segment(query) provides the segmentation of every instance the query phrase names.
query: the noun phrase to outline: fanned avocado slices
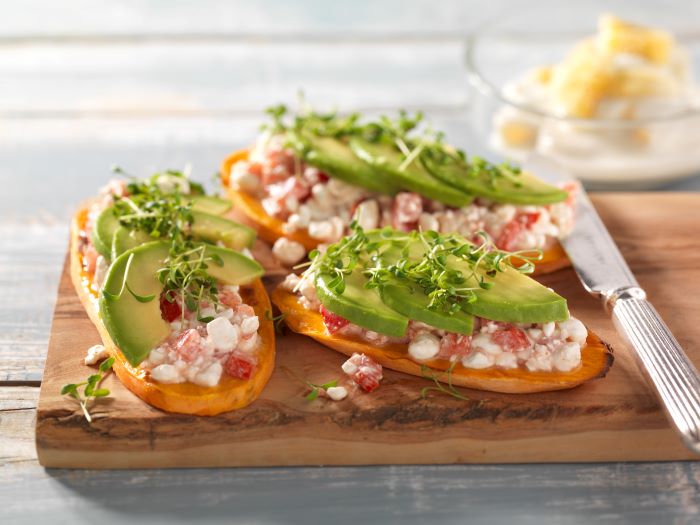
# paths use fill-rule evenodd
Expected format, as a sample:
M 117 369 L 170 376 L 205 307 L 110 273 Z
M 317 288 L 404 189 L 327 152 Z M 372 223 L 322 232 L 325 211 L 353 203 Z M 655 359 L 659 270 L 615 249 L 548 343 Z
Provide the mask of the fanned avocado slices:
M 164 267 L 170 252 L 170 243 L 166 241 L 154 241 L 123 252 L 111 265 L 100 295 L 99 304 L 101 316 L 113 341 L 131 364 L 136 367 L 143 361 L 149 352 L 169 336 L 171 332 L 170 324 L 161 317 L 160 296 L 165 287 L 158 276 L 158 271 Z M 264 274 L 264 270 L 257 262 L 235 251 L 207 244 L 204 248 L 204 258 L 215 258 L 220 264 L 210 263 L 207 268 L 207 274 L 227 284 L 236 285 L 248 283 Z
M 295 116 L 290 124 L 285 119 L 287 108 L 281 106 L 268 109 L 274 123 L 270 129 L 275 133 L 285 133 L 289 144 L 300 158 L 324 171 L 330 176 L 375 192 L 392 195 L 402 190 L 415 192 L 423 196 L 457 208 L 467 205 L 476 197 L 483 197 L 495 202 L 523 205 L 545 205 L 567 200 L 568 193 L 512 166 L 491 164 L 477 157 L 468 160 L 464 153 L 443 142 L 442 134 L 427 130 L 423 132 L 417 130 L 423 114 L 411 117 L 402 111 L 395 120 L 384 116 L 368 122 L 360 122 L 361 117 L 357 112 L 343 118 L 334 113 L 326 114 L 306 111 Z
M 338 287 L 330 273 L 322 271 L 315 278 L 319 299 L 326 309 L 364 328 L 392 336 L 403 336 L 408 319 L 419 321 L 439 329 L 469 335 L 473 330 L 473 316 L 496 321 L 516 323 L 541 323 L 566 320 L 569 316 L 566 299 L 502 261 L 497 270 L 478 254 L 478 263 L 460 256 L 461 250 L 475 245 L 457 236 L 449 236 L 447 242 L 456 250 L 435 255 L 435 246 L 419 234 L 406 234 L 389 230 L 367 231 L 365 246 L 373 246 L 368 250 L 362 248 L 354 252 L 357 258 L 352 271 L 344 277 L 343 286 Z M 443 283 L 445 293 L 453 298 L 437 306 L 431 304 L 436 282 Z M 339 260 L 326 258 L 326 267 L 341 268 L 347 263 L 347 255 L 342 255 Z M 368 288 L 369 275 L 374 274 L 378 267 L 385 270 L 377 285 Z M 426 271 L 413 267 L 427 262 L 432 256 L 433 266 Z M 327 253 L 316 256 L 323 258 L 338 252 L 332 246 Z M 458 290 L 472 292 L 460 295 Z M 427 275 L 438 280 L 429 281 Z
M 426 152 L 420 158 L 422 164 L 435 177 L 450 185 L 470 193 L 487 198 L 496 202 L 528 205 L 540 205 L 556 203 L 567 199 L 568 193 L 561 189 L 548 184 L 529 173 L 510 167 L 492 165 L 478 159 L 473 159 L 471 165 L 466 160 L 449 155 L 445 155 L 438 159 L 436 155 Z
M 319 136 L 307 131 L 291 131 L 289 136 L 292 147 L 307 163 L 323 171 L 329 175 L 355 186 L 359 186 L 378 193 L 393 195 L 399 191 L 400 187 L 381 175 L 372 167 L 358 158 L 344 141 L 331 137 Z
M 193 237 L 213 243 L 220 242 L 227 247 L 236 250 L 251 246 L 254 242 L 256 237 L 256 231 L 249 227 L 215 214 L 198 211 L 203 209 L 220 211 L 225 212 L 228 208 L 219 202 L 221 199 L 213 197 L 193 197 L 192 224 L 191 226 Z M 149 241 L 158 240 L 142 231 L 134 231 L 121 225 L 111 206 L 102 211 L 96 220 L 92 236 L 93 243 L 98 252 L 109 260 L 114 259 L 127 250 Z
M 355 155 L 372 166 L 387 179 L 405 188 L 418 193 L 424 196 L 441 202 L 449 206 L 460 207 L 467 205 L 473 200 L 473 196 L 459 189 L 453 187 L 436 178 L 416 159 L 410 162 L 393 146 L 379 142 L 374 143 L 354 136 L 350 141 L 350 146 Z
M 381 298 L 376 289 L 366 289 L 367 278 L 358 270 L 345 277 L 345 287 L 342 293 L 335 291 L 329 284 L 333 279 L 331 275 L 324 273 L 319 274 L 315 280 L 317 296 L 323 305 L 330 311 L 364 328 L 395 337 L 400 337 L 405 334 L 409 319 L 383 303 Z

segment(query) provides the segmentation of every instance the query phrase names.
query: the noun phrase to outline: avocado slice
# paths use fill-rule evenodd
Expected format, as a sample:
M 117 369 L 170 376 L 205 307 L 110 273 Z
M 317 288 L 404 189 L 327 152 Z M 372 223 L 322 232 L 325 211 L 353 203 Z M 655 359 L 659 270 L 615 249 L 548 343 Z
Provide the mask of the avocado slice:
M 107 259 L 111 259 L 112 246 L 112 242 L 115 231 L 120 227 L 119 221 L 114 212 L 113 208 L 110 207 L 103 210 L 98 216 L 95 223 L 91 237 L 93 243 L 97 251 Z
M 111 260 L 114 260 L 123 253 L 128 250 L 154 240 L 152 237 L 145 232 L 138 230 L 131 230 L 123 226 L 119 226 L 115 231 L 113 236 L 111 254 Z
M 381 298 L 386 305 L 410 319 L 419 321 L 436 328 L 452 332 L 471 335 L 473 330 L 473 316 L 463 311 L 456 312 L 451 315 L 444 312 L 428 309 L 430 299 L 417 285 L 406 282 L 399 282 L 395 280 L 381 287 Z
M 159 299 L 164 287 L 157 277 L 157 271 L 162 268 L 169 253 L 170 243 L 166 241 L 156 241 L 140 245 L 123 253 L 111 265 L 99 299 L 100 314 L 113 341 L 131 364 L 136 367 L 147 357 L 148 353 L 170 335 L 171 329 L 169 323 L 162 319 Z M 210 275 L 223 282 L 234 285 L 247 283 L 261 276 L 265 272 L 257 262 L 234 251 L 214 246 L 206 245 L 206 255 L 218 255 L 223 260 L 223 265 L 210 264 L 207 270 Z M 126 279 L 129 289 L 140 296 L 140 301 L 123 286 L 127 265 L 130 269 Z M 144 302 L 149 297 L 153 298 Z
M 378 176 L 375 169 L 358 158 L 346 143 L 331 137 L 316 136 L 310 133 L 298 132 L 290 132 L 291 144 L 295 151 L 309 164 L 322 170 L 330 176 L 336 178 L 353 185 L 362 187 L 375 192 L 392 195 L 399 191 L 400 187 L 385 177 Z
M 471 315 L 491 320 L 518 323 L 538 323 L 567 320 L 568 316 L 568 307 L 565 299 L 536 281 L 512 268 L 508 267 L 503 272 L 499 272 L 493 277 L 486 276 L 482 271 L 477 273 L 494 286 L 488 289 L 479 288 L 476 276 L 464 283 L 466 287 L 476 288 L 477 301 L 463 305 L 465 312 L 459 312 L 451 315 L 443 312 L 427 310 L 429 299 L 418 285 L 407 281 L 395 279 L 382 287 L 382 297 L 385 303 L 402 314 L 430 325 L 453 332 L 469 334 L 472 320 Z M 465 276 L 473 275 L 473 271 L 468 263 L 454 256 L 450 256 L 446 264 L 447 268 L 460 271 Z M 421 260 L 425 251 L 425 245 L 416 239 L 408 245 L 407 253 L 410 260 Z M 382 255 L 382 260 L 387 264 L 393 264 L 401 255 L 406 245 L 389 247 Z
M 494 284 L 490 289 L 476 289 L 477 300 L 464 306 L 466 311 L 476 316 L 495 321 L 518 323 L 543 323 L 553 321 L 563 321 L 569 318 L 567 300 L 533 279 L 519 272 L 515 268 L 507 267 L 503 272 L 499 272 L 493 277 L 485 276 L 485 281 Z M 471 274 L 472 270 L 464 261 L 454 258 L 448 262 L 448 267 L 461 270 L 465 275 Z M 472 278 L 471 286 L 478 287 L 476 279 Z
M 192 210 L 215 215 L 222 215 L 230 210 L 232 206 L 231 201 L 217 197 L 204 195 L 199 195 L 188 198 L 192 203 Z
M 255 230 L 249 227 L 223 217 L 193 210 L 192 215 L 194 220 L 191 226 L 191 230 L 194 237 L 214 243 L 218 242 L 222 242 L 226 247 L 237 250 L 251 246 L 255 242 L 256 234 Z
M 496 202 L 529 205 L 542 205 L 560 202 L 568 198 L 568 192 L 546 183 L 528 172 L 498 177 L 495 181 L 486 171 L 481 171 L 475 174 L 471 172 L 465 161 L 451 157 L 445 157 L 441 163 L 430 155 L 421 155 L 421 162 L 432 175 L 450 185 L 476 195 L 485 197 Z
M 316 292 L 321 303 L 330 311 L 366 329 L 391 336 L 400 337 L 405 335 L 409 319 L 383 303 L 377 290 L 365 288 L 366 279 L 360 271 L 356 271 L 345 277 L 345 289 L 342 294 L 338 294 L 329 288 L 328 283 L 332 280 L 332 276 L 322 273 L 316 276 Z
M 404 169 L 400 169 L 401 165 L 404 160 L 400 152 L 390 145 L 379 143 L 374 143 L 358 138 L 351 138 L 350 147 L 357 157 L 366 162 L 386 177 L 402 187 L 453 207 L 462 207 L 472 202 L 473 196 L 459 189 L 453 187 L 436 178 L 416 159 Z

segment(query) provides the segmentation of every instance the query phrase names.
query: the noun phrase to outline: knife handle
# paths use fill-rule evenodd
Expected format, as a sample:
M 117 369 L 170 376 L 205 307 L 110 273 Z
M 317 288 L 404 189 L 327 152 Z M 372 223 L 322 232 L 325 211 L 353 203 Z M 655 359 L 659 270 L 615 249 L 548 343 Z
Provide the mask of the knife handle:
M 700 453 L 700 377 L 698 372 L 653 306 L 644 297 L 644 292 L 638 288 L 623 290 L 612 302 L 612 315 L 616 326 L 634 350 L 640 364 L 647 373 L 667 413 L 686 445 L 696 453 Z

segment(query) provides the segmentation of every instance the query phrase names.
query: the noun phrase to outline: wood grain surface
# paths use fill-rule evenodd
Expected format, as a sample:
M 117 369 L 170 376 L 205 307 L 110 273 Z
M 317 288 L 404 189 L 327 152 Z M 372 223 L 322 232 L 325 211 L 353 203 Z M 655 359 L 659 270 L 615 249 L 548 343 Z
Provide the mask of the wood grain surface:
M 599 304 L 584 292 L 572 271 L 566 269 L 542 280 L 569 299 L 570 310 L 615 347 L 615 362 L 607 378 L 570 391 L 528 395 L 504 395 L 464 390 L 471 400 L 466 402 L 435 394 L 424 400 L 419 395 L 426 381 L 387 370 L 380 389 L 370 395 L 355 393 L 347 401 L 304 400 L 305 388 L 295 375 L 319 383 L 338 377 L 343 357 L 303 337 L 289 334 L 279 338 L 277 370 L 259 400 L 245 409 L 211 419 L 167 414 L 146 406 L 111 378 L 107 382 L 114 396 L 94 407 L 95 421 L 89 426 L 73 403 L 58 394 L 61 386 L 90 374 L 80 361 L 87 346 L 99 341 L 97 334 L 84 313 L 65 272 L 61 281 L 37 415 L 37 444 L 40 462 L 48 466 L 108 468 L 146 467 L 422 463 L 540 462 L 693 459 L 669 428 L 656 401 Z M 700 330 L 696 322 L 700 309 L 695 299 L 700 293 L 700 242 L 694 232 L 700 221 L 700 196 L 691 194 L 595 194 L 594 202 L 641 283 L 693 360 L 700 364 Z

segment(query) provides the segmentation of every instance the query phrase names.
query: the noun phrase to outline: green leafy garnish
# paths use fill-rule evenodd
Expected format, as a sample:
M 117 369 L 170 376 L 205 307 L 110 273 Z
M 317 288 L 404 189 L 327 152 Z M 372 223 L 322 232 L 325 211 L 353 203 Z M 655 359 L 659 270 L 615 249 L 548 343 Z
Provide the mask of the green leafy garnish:
M 429 309 L 453 315 L 478 299 L 477 290 L 492 288 L 496 275 L 510 268 L 522 273 L 531 273 L 534 269 L 533 261 L 541 260 L 542 250 L 509 252 L 498 249 L 486 233 L 479 232 L 480 243 L 473 243 L 455 234 L 446 235 L 431 231 L 400 232 L 390 229 L 376 230 L 367 235 L 357 222 L 353 221 L 350 226 L 351 234 L 328 247 L 325 253 L 314 251 L 310 252 L 308 267 L 304 273 L 304 278 L 313 279 L 320 274 L 331 276 L 326 285 L 339 296 L 345 291 L 345 279 L 355 271 L 361 271 L 367 279 L 366 287 L 380 289 L 389 284 L 417 286 L 429 297 Z M 420 256 L 416 256 L 409 253 L 416 246 L 421 248 Z M 455 263 L 459 264 L 461 269 L 455 269 Z
M 88 404 L 98 398 L 109 396 L 110 392 L 107 388 L 101 388 L 100 385 L 112 369 L 115 360 L 113 356 L 104 360 L 99 366 L 98 373 L 90 375 L 85 382 L 74 384 L 67 384 L 62 387 L 61 391 L 61 395 L 67 395 L 73 398 L 78 402 L 85 417 L 89 424 L 93 421 L 88 409 Z M 79 388 L 84 387 L 81 395 Z
M 304 398 L 310 401 L 314 400 L 318 397 L 321 390 L 325 391 L 332 387 L 336 387 L 338 384 L 338 380 L 336 379 L 320 385 L 318 385 L 305 380 L 305 384 L 311 389 L 309 393 Z
M 418 162 L 432 165 L 459 169 L 466 177 L 471 178 L 479 176 L 485 178 L 491 188 L 496 189 L 500 181 L 507 181 L 517 186 L 521 185 L 521 169 L 509 163 L 493 164 L 478 156 L 469 158 L 465 152 L 445 142 L 444 134 L 422 125 L 425 117 L 421 111 L 412 115 L 401 109 L 394 118 L 383 115 L 373 120 L 361 121 L 361 115 L 357 112 L 342 116 L 335 112 L 322 113 L 314 111 L 303 103 L 301 111 L 292 116 L 285 105 L 272 106 L 265 111 L 271 117 L 271 123 L 262 127 L 270 134 L 286 134 L 290 145 L 294 144 L 304 151 L 304 145 L 296 143 L 294 137 L 302 137 L 306 134 L 325 137 L 330 137 L 346 141 L 355 137 L 374 143 L 388 144 L 395 148 L 403 157 L 399 170 L 404 171 L 412 164 Z
M 276 334 L 282 334 L 284 330 L 284 324 L 283 322 L 286 316 L 286 313 L 281 313 L 277 316 L 273 316 L 269 310 L 265 310 L 265 318 L 268 320 L 273 322 L 274 327 Z
M 468 401 L 469 398 L 460 393 L 452 384 L 452 374 L 457 363 L 456 361 L 451 363 L 450 367 L 446 371 L 439 373 L 430 373 L 435 371 L 424 364 L 421 367 L 421 376 L 427 379 L 433 381 L 434 385 L 425 387 L 421 389 L 420 394 L 423 399 L 425 399 L 429 392 L 433 391 L 445 394 L 461 400 Z M 447 387 L 439 380 L 446 375 L 447 377 Z
M 164 288 L 165 299 L 170 302 L 177 300 L 204 323 L 207 318 L 200 315 L 200 305 L 205 301 L 213 305 L 219 305 L 216 281 L 206 270 L 212 265 L 223 266 L 223 261 L 218 254 L 207 254 L 206 243 L 194 240 L 191 234 L 191 226 L 193 222 L 192 203 L 188 196 L 203 194 L 204 190 L 201 185 L 189 180 L 184 172 L 168 170 L 162 173 L 157 173 L 145 180 L 131 179 L 127 185 L 128 196 L 115 196 L 113 205 L 114 213 L 121 225 L 133 230 L 143 231 L 155 240 L 162 239 L 170 241 L 169 255 L 157 275 Z M 143 296 L 131 289 L 128 283 L 132 254 L 127 264 L 121 289 L 118 294 L 103 293 L 111 299 L 118 300 L 126 289 L 138 302 L 148 302 L 155 299 L 155 295 Z M 163 188 L 159 181 L 161 177 L 166 177 L 167 188 Z M 183 307 L 181 316 L 184 322 L 185 311 Z M 124 173 L 122 169 L 116 168 L 115 172 Z

